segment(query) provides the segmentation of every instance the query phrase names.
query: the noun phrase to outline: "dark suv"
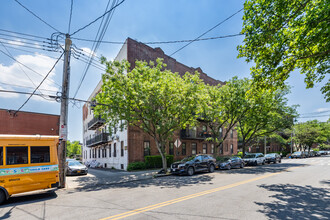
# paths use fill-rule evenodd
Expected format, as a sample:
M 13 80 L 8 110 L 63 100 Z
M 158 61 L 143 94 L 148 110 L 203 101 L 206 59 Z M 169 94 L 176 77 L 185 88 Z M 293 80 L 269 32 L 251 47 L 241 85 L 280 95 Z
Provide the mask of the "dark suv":
M 216 159 L 209 155 L 198 155 L 194 156 L 189 156 L 178 162 L 173 163 L 171 166 L 171 173 L 174 174 L 186 174 L 190 176 L 197 172 L 203 171 L 214 172 L 214 171 L 216 167 Z
M 276 163 L 281 163 L 281 156 L 279 154 L 275 153 L 270 153 L 265 155 L 266 161 L 266 163 L 270 164 L 271 162 Z

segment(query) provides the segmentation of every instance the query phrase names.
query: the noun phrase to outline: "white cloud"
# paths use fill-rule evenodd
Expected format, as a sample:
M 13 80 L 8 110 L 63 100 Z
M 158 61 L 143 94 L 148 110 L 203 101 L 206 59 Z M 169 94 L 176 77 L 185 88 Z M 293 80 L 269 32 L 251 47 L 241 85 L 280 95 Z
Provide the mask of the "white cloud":
M 9 44 L 16 46 L 21 46 L 25 45 L 24 41 L 23 43 L 22 40 L 18 39 L 15 39 L 15 41 L 8 41 Z
M 38 86 L 45 76 L 50 70 L 56 61 L 55 59 L 39 54 L 32 55 L 20 55 L 14 58 L 20 62 L 33 70 L 37 72 L 37 73 L 30 70 L 16 62 L 12 64 L 7 66 L 3 64 L 0 64 L 0 82 L 5 84 L 0 85 L 4 87 L 7 90 L 15 90 L 31 92 Z M 54 94 L 54 92 L 47 91 L 43 91 L 42 89 L 58 91 L 58 89 L 54 82 L 55 81 L 49 81 L 53 79 L 55 75 L 56 66 L 55 68 L 39 88 L 43 93 L 48 94 Z M 18 97 L 17 93 L 15 96 L 6 94 L 7 95 L 0 94 L 3 98 L 16 98 Z M 39 97 L 32 97 L 35 99 L 42 100 L 46 100 Z M 14 84 L 18 86 L 12 86 L 7 84 Z M 22 87 L 31 87 L 33 88 L 24 88 Z M 57 69 L 59 66 L 57 63 Z M 40 72 L 40 75 L 36 74 Z
M 319 112 L 330 111 L 330 108 L 319 108 L 315 111 Z
M 0 97 L 5 98 L 15 98 L 19 97 L 19 95 L 15 93 L 12 93 L 0 92 Z M 6 87 L 4 87 L 0 86 L 0 90 L 7 90 Z
M 93 51 L 89 48 L 81 48 L 83 51 L 89 55 L 91 55 L 91 54 L 96 57 L 97 55 L 95 52 L 91 52 Z

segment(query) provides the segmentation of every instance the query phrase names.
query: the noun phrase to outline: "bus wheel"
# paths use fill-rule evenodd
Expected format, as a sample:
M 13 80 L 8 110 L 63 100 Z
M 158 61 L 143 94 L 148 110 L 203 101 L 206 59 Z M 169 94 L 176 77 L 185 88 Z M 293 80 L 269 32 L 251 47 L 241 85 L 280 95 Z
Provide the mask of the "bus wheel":
M 4 191 L 0 189 L 0 204 L 2 204 L 6 199 L 6 195 Z

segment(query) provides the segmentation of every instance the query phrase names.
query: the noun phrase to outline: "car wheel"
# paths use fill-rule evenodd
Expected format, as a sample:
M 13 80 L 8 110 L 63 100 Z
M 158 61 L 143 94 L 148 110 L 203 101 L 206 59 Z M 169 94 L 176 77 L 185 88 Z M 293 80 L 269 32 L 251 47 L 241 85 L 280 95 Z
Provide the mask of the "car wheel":
M 277 162 L 277 160 L 275 158 L 274 164 L 278 163 Z
M 243 162 L 240 164 L 240 168 L 244 168 L 244 163 Z
M 279 163 L 281 163 L 281 159 L 280 158 Z
M 231 169 L 231 165 L 229 164 L 227 167 L 228 171 L 229 170 Z
M 6 199 L 6 195 L 4 191 L 0 189 L 0 204 L 2 204 Z
M 257 161 L 255 161 L 254 164 L 256 167 L 258 165 Z
M 262 163 L 262 165 L 265 165 L 265 159 Z
M 214 172 L 215 168 L 215 167 L 212 163 L 209 167 L 209 172 L 212 173 Z
M 194 173 L 194 168 L 193 167 L 189 167 L 187 171 L 188 176 L 192 176 Z

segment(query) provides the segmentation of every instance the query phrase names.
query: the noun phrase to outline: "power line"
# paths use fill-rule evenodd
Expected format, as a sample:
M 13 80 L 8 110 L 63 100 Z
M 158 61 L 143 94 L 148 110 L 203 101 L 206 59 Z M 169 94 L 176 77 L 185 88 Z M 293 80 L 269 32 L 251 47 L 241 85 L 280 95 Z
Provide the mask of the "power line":
M 326 115 L 319 115 L 309 116 L 297 117 L 300 118 L 311 118 L 324 117 L 328 117 L 326 116 L 330 117 L 330 114 Z
M 51 40 L 48 38 L 39 36 L 28 34 L 18 32 L 6 30 L 4 29 L 0 29 L 0 31 L 11 33 L 18 34 L 18 35 L 22 35 L 26 36 L 33 37 L 41 39 Z
M 20 112 L 18 111 L 24 107 L 24 106 L 30 99 L 36 91 L 42 84 L 46 79 L 48 76 L 52 71 L 55 67 L 56 65 L 62 57 L 64 53 L 64 51 L 59 58 L 57 60 L 50 70 L 39 84 L 29 97 L 21 106 L 22 107 L 18 108 L 18 110 L 14 112 L 14 116 L 17 112 Z
M 57 59 L 57 57 L 49 56 L 48 54 L 46 55 L 39 53 L 35 51 L 31 51 L 22 49 L 15 47 L 6 45 L 8 46 L 5 47 L 17 50 L 28 53 L 34 54 L 35 56 L 36 53 L 41 55 L 49 57 L 55 59 Z
M 330 110 L 323 110 L 325 111 L 320 111 L 308 113 L 303 113 L 300 115 L 304 115 L 315 114 L 319 114 L 323 113 L 330 112 Z
M 42 22 L 54 30 L 58 32 L 60 32 L 59 30 L 55 28 L 51 25 L 42 19 L 37 15 L 22 4 L 17 0 L 13 0 L 16 2 L 25 9 L 29 12 L 34 16 L 40 20 Z
M 26 76 L 34 86 L 36 86 L 34 82 L 33 81 L 24 70 L 20 64 L 19 65 L 20 68 Z M 13 57 L 12 55 L 8 50 L 4 44 L 0 41 L 0 42 L 5 49 L 9 54 L 9 55 Z M 39 90 L 39 91 L 41 94 L 43 93 Z
M 14 87 L 18 87 L 30 89 L 34 89 L 35 87 L 24 86 L 22 85 L 13 84 L 1 82 L 0 83 L 1 84 Z M 54 92 L 58 92 L 60 91 L 45 89 L 39 89 L 41 88 L 37 89 L 40 91 L 40 90 L 45 91 Z
M 53 49 L 50 48 L 54 48 L 53 47 L 45 45 L 35 44 L 35 46 L 23 45 L 22 46 L 22 42 L 18 41 L 13 41 L 9 42 L 2 42 L 5 44 L 17 46 L 22 47 L 29 48 L 33 49 L 46 51 L 53 52 L 59 52 Z M 29 44 L 32 45 L 34 44 Z M 0 39 L 2 39 L 1 37 Z
M 117 4 L 113 7 L 107 11 L 102 15 L 97 18 L 88 24 L 81 28 L 71 34 L 71 36 L 72 36 L 77 33 L 86 28 L 97 21 L 103 17 L 107 14 L 109 13 L 124 2 L 126 0 L 122 0 L 121 2 Z
M 69 33 L 70 33 L 71 21 L 72 17 L 73 5 L 73 0 L 71 0 L 70 16 L 69 19 L 68 32 Z
M 46 43 L 50 44 L 50 42 L 34 39 L 24 37 L 18 36 L 7 34 L 0 33 L 0 35 L 15 38 L 13 39 L 18 39 L 22 40 L 21 39 L 35 42 Z M 10 39 L 9 39 L 7 40 L 12 40 Z
M 94 40 L 98 39 L 98 41 L 102 40 L 104 36 L 109 25 L 115 10 L 115 4 L 118 6 L 118 4 L 116 4 L 118 1 L 119 0 L 114 0 L 110 8 L 113 9 L 107 15 L 107 16 L 104 23 L 104 17 L 102 17 L 102 20 L 96 35 Z M 90 57 L 89 55 L 89 60 L 87 65 L 86 66 L 83 74 L 79 83 L 76 91 L 74 95 L 74 99 L 75 98 L 86 76 L 90 66 L 93 61 L 95 52 L 96 52 L 100 44 L 100 42 L 94 42 L 92 47 L 92 51 Z M 106 13 L 107 11 L 107 10 L 111 1 L 112 0 L 109 0 L 107 5 L 106 8 Z
M 199 36 L 194 40 L 188 43 L 171 54 L 170 56 L 172 56 L 189 45 L 195 41 L 208 33 L 222 24 L 237 14 L 243 10 L 245 9 L 243 8 L 239 10 L 222 21 L 220 22 L 216 25 Z
M 30 70 L 40 76 L 44 77 L 43 75 L 39 73 L 27 66 L 16 59 L 12 56 L 8 54 L 1 50 L 0 51 L 1 52 L 7 56 L 12 59 L 16 62 L 20 64 L 26 68 Z M 54 81 L 50 79 L 47 79 L 50 81 L 54 83 L 60 87 L 61 87 L 59 84 Z
M 169 44 L 182 43 L 198 41 L 214 40 L 217 39 L 230 38 L 240 36 L 245 36 L 245 34 L 237 33 L 239 34 L 234 34 L 218 36 L 205 38 L 194 39 L 178 40 L 166 41 L 142 42 L 140 43 L 147 44 Z M 100 41 L 101 43 L 114 44 L 125 44 L 125 42 L 117 41 Z M 73 39 L 83 41 L 91 42 L 95 42 L 95 40 L 79 38 L 71 38 Z

